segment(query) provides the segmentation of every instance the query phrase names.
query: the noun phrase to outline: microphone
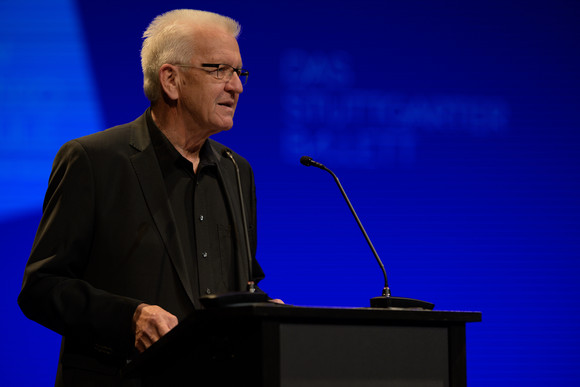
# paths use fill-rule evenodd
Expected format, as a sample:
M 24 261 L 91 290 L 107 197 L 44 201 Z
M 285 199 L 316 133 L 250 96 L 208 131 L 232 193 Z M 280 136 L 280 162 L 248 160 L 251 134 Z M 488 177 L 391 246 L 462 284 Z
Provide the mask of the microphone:
M 255 284 L 252 278 L 253 273 L 252 266 L 253 266 L 252 259 L 252 255 L 250 245 L 250 241 L 245 208 L 243 197 L 243 194 L 239 169 L 238 165 L 234 158 L 231 150 L 227 149 L 223 150 L 223 155 L 230 159 L 233 164 L 235 168 L 236 174 L 236 179 L 240 204 L 242 219 L 244 236 L 245 248 L 248 264 L 248 277 L 247 290 L 251 293 L 255 293 Z
M 324 165 L 315 161 L 310 157 L 306 156 L 302 156 L 300 159 L 300 161 L 303 165 L 308 166 L 314 166 L 330 172 Z
M 338 178 L 329 168 L 307 156 L 302 156 L 299 161 L 305 166 L 313 166 L 323 170 L 331 174 L 340 190 L 348 206 L 367 242 L 374 256 L 382 271 L 384 279 L 384 284 L 382 296 L 371 298 L 370 303 L 371 307 L 376 308 L 401 309 L 420 309 L 431 310 L 434 308 L 434 304 L 424 301 L 414 299 L 399 297 L 392 297 L 388 282 L 387 274 L 384 266 L 379 256 L 361 222 Z
M 267 294 L 262 292 L 256 292 L 255 284 L 253 280 L 252 257 L 248 227 L 240 174 L 238 165 L 234 158 L 231 150 L 226 148 L 222 152 L 223 156 L 231 160 L 236 172 L 236 180 L 238 191 L 243 228 L 245 250 L 248 266 L 248 279 L 246 292 L 233 292 L 222 294 L 213 294 L 200 297 L 202 304 L 206 307 L 218 307 L 246 303 L 251 303 L 266 302 L 269 298 Z M 236 237 L 236 241 L 239 247 L 242 243 L 238 238 L 238 233 L 234 233 Z

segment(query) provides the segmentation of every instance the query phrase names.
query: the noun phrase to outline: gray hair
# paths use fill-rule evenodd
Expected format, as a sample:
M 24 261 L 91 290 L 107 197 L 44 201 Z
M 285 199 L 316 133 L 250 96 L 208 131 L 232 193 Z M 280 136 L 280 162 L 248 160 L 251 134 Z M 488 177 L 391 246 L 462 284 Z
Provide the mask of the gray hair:
M 228 17 L 205 11 L 185 9 L 178 9 L 157 16 L 150 24 L 143 35 L 144 39 L 141 52 L 141 61 L 144 79 L 143 85 L 145 94 L 152 103 L 158 100 L 161 95 L 161 88 L 158 72 L 162 65 L 168 63 L 189 63 L 194 53 L 194 46 L 192 42 L 192 35 L 193 27 L 215 27 L 223 29 L 237 39 L 241 29 L 239 23 Z

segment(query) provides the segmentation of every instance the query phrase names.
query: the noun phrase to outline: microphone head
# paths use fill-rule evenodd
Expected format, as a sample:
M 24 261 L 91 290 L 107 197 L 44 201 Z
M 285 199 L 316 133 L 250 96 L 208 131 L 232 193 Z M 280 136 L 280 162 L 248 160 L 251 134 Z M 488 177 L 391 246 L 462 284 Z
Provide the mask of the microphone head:
M 301 164 L 303 164 L 305 166 L 311 166 L 313 161 L 311 157 L 307 156 L 302 156 L 300 159 Z

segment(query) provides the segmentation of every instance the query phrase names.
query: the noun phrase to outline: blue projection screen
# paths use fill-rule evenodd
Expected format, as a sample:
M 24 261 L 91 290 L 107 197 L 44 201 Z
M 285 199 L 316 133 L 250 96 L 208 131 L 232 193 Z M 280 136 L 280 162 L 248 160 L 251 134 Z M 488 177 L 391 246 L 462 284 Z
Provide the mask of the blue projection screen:
M 1 306 L 3 310 L 0 385 L 52 385 L 56 369 L 60 337 L 23 316 L 15 302 L 40 215 L 53 156 L 64 141 L 135 119 L 149 106 L 143 94 L 139 54 L 142 33 L 153 17 L 169 9 L 195 7 L 229 15 L 241 23 L 240 49 L 250 76 L 239 103 L 233 130 L 214 137 L 245 156 L 254 166 L 259 207 L 258 258 L 268 276 L 260 285 L 271 295 L 294 305 L 363 307 L 382 290 L 382 274 L 330 175 L 299 164 L 299 157 L 307 154 L 336 172 L 387 268 L 393 295 L 433 301 L 437 309 L 482 311 L 483 322 L 467 326 L 469 386 L 573 386 L 580 380 L 579 327 L 580 217 L 580 5 L 573 1 L 371 1 L 191 2 L 38 0 L 23 2 L 0 1 L 0 133 L 0 231 L 3 265 Z

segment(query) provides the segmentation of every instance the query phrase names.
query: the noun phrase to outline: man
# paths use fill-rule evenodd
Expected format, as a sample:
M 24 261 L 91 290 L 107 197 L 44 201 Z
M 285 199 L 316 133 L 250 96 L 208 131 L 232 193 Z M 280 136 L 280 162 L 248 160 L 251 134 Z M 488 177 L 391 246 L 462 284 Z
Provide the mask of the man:
M 18 305 L 28 317 L 63 335 L 56 385 L 125 385 L 118 372 L 135 350 L 144 351 L 200 305 L 201 295 L 243 290 L 248 281 L 259 281 L 264 275 L 255 260 L 256 238 L 256 213 L 253 174 L 248 161 L 231 152 L 239 167 L 251 243 L 252 278 L 248 278 L 248 259 L 245 249 L 240 202 L 233 163 L 223 154 L 228 148 L 210 139 L 210 135 L 232 128 L 234 114 L 247 72 L 243 69 L 237 38 L 240 28 L 235 20 L 208 12 L 189 10 L 175 10 L 157 17 L 146 30 L 141 54 L 145 92 L 152 105 L 136 121 L 68 142 L 62 147 L 55 159 L 43 208 L 43 215 L 26 269 Z

